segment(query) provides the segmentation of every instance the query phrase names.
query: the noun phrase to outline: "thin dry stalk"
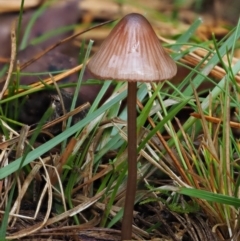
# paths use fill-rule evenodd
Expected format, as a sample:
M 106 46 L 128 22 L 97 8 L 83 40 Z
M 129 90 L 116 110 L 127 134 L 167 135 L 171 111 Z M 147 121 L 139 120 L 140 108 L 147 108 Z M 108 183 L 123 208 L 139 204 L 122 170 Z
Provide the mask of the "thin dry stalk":
M 52 206 L 52 200 L 53 196 L 52 195 L 52 191 L 50 179 L 45 163 L 43 162 L 41 158 L 38 159 L 42 162 L 41 163 L 45 174 L 46 183 L 43 189 L 42 193 L 40 197 L 39 203 L 42 203 L 43 199 L 47 192 L 48 201 L 47 202 L 47 210 L 45 214 L 45 216 L 42 222 L 36 224 L 14 233 L 7 237 L 5 238 L 10 239 L 17 239 L 31 234 L 44 227 L 46 223 L 49 218 Z M 20 206 L 21 200 L 22 202 L 23 197 L 27 190 L 31 182 L 35 176 L 38 171 L 40 167 L 39 166 L 41 165 L 37 165 L 32 169 L 30 173 L 25 180 L 20 190 L 17 198 L 10 212 L 10 216 L 16 212 Z M 38 210 L 39 212 L 40 204 L 36 210 L 36 214 L 37 214 Z M 10 217 L 9 221 L 9 223 L 11 219 Z
M 157 131 L 156 134 L 163 146 L 171 158 L 174 163 L 175 166 L 181 175 L 184 181 L 185 181 L 190 185 L 189 181 L 184 170 L 182 169 L 179 161 L 176 157 L 175 155 L 169 147 L 167 143 L 159 131 Z M 153 128 L 155 128 L 155 124 L 151 117 L 148 117 L 148 120 L 150 124 Z M 138 99 L 137 104 L 141 110 L 142 108 L 143 110 L 143 106 L 142 104 Z
M 64 39 L 63 39 L 56 43 L 51 46 L 39 54 L 38 54 L 30 60 L 23 64 L 22 64 L 20 68 L 21 70 L 25 68 L 37 60 L 50 51 L 58 46 L 67 42 L 82 34 L 91 30 L 102 26 L 112 22 L 116 20 L 110 20 L 108 21 L 107 21 L 92 27 L 80 32 L 70 36 Z
M 53 81 L 51 77 L 49 77 L 42 81 L 37 82 L 28 86 L 32 87 L 30 89 L 30 90 L 19 89 L 15 92 L 18 93 L 23 93 L 21 92 L 28 93 L 32 93 L 33 91 L 37 91 L 44 88 L 46 84 L 49 85 L 53 83 Z M 81 70 L 83 65 L 84 64 L 82 64 L 62 73 L 58 74 L 54 76 L 55 83 L 56 82 L 57 82 Z M 3 97 L 6 97 L 8 95 L 8 91 L 7 89 L 4 93 Z
M 203 115 L 206 120 L 212 123 L 221 124 L 222 124 L 222 119 L 215 117 L 211 116 Z M 233 121 L 229 121 L 229 123 L 230 127 L 238 129 L 240 128 L 240 123 L 235 122 Z M 196 112 L 190 114 L 190 115 L 196 118 L 201 119 L 201 115 L 198 113 L 194 113 Z
M 105 191 L 106 190 L 104 190 L 100 192 L 93 197 L 89 198 L 84 202 L 83 202 L 70 210 L 69 210 L 58 215 L 52 218 L 48 219 L 46 225 L 50 225 L 58 222 L 69 217 L 71 217 L 83 211 L 91 206 L 95 203 L 101 198 Z
M 73 110 L 74 111 L 69 112 L 64 116 L 59 117 L 52 121 L 42 126 L 41 130 L 44 130 L 50 128 L 52 126 L 56 125 L 56 124 L 61 122 L 66 119 L 84 110 L 89 108 L 91 104 L 87 103 L 80 106 Z M 17 135 L 17 137 L 11 138 L 8 140 L 4 142 L 0 143 L 0 149 L 3 150 L 7 148 L 7 147 L 12 145 L 18 142 L 19 141 L 19 137 L 17 132 L 15 132 L 15 135 Z M 33 129 L 28 132 L 28 137 L 33 134 L 36 130 L 37 129 Z M 2 123 L 4 122 L 1 119 Z
M 218 159 L 219 159 L 218 155 L 213 142 L 209 132 L 208 129 L 206 120 L 205 120 L 203 112 L 201 106 L 198 96 L 198 95 L 194 87 L 193 86 L 193 90 L 197 105 L 199 112 L 201 116 L 203 131 L 207 141 L 212 154 L 214 156 Z
M 24 151 L 25 143 L 27 140 L 28 133 L 30 128 L 30 126 L 24 125 L 21 129 L 19 137 L 19 139 L 16 151 L 16 158 L 18 158 L 22 156 Z
M 73 137 L 72 137 L 64 151 L 59 159 L 55 165 L 57 170 L 58 174 L 61 175 L 63 166 L 65 165 L 69 157 L 72 153 L 77 141 L 78 140 Z M 56 173 L 54 172 L 50 174 L 50 177 L 52 185 L 55 185 L 57 180 Z
M 11 79 L 12 73 L 15 66 L 16 58 L 17 49 L 16 42 L 16 23 L 14 20 L 14 22 L 11 29 L 11 56 L 9 68 L 6 80 L 1 92 L 0 93 L 0 100 L 2 100 L 2 99 Z
M 188 156 L 189 154 L 192 157 L 196 156 L 195 155 L 189 142 L 189 138 L 188 140 L 187 135 L 182 126 L 178 118 L 175 118 L 177 124 L 183 136 L 184 140 L 188 147 L 188 153 L 186 153 L 186 152 L 180 141 L 179 140 L 179 145 L 181 149 L 182 155 L 183 153 L 184 161 L 186 162 L 188 169 L 187 167 L 187 172 L 192 173 L 194 173 L 193 164 L 194 163 L 190 163 Z M 199 182 L 199 178 L 192 178 L 193 183 L 196 188 L 200 189 Z M 186 170 L 185 170 L 181 167 L 183 169 L 182 172 L 186 172 Z
M 210 53 L 206 50 L 202 48 L 198 48 L 188 54 L 184 55 L 184 57 L 179 60 L 181 62 L 189 65 L 194 67 L 198 65 L 207 54 L 209 54 Z M 225 70 L 221 67 L 219 66 L 215 66 L 211 69 L 210 73 L 213 77 L 220 80 L 221 79 L 227 74 Z M 176 42 L 172 40 L 169 40 L 160 36 L 157 37 L 162 41 L 166 43 L 173 44 Z M 182 44 L 181 50 L 184 51 L 185 51 L 193 46 L 183 45 Z M 238 73 L 235 77 L 237 82 L 240 82 L 240 73 Z M 224 63 L 228 66 L 228 62 L 227 61 L 224 57 L 223 59 Z M 235 63 L 239 60 L 237 58 L 233 58 L 233 63 Z M 206 65 L 207 61 L 205 61 L 201 67 L 203 67 Z M 169 49 L 166 49 L 166 51 L 170 53 L 173 52 Z
M 51 73 L 49 73 L 50 78 L 51 78 L 56 90 L 60 100 L 61 108 L 62 106 L 63 116 L 66 115 L 66 111 L 62 95 L 58 85 L 57 84 L 54 77 L 53 77 Z M 62 120 L 62 129 L 63 131 L 66 127 L 66 118 L 63 122 Z
M 94 147 L 95 143 L 93 141 L 89 147 L 88 151 L 86 155 L 86 161 L 84 167 L 80 168 L 83 170 L 84 174 L 83 182 L 85 183 L 86 182 L 91 179 L 92 179 L 93 175 L 93 171 L 94 157 Z M 83 195 L 84 193 L 87 197 L 90 194 L 93 187 L 93 183 L 92 183 L 89 185 L 84 186 L 83 191 Z

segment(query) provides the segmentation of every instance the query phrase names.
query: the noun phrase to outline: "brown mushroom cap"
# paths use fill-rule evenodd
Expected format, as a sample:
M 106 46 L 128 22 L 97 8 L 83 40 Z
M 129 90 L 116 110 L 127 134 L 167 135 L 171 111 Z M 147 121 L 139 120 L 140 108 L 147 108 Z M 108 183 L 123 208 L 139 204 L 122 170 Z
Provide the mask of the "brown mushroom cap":
M 109 35 L 101 45 L 98 52 L 95 53 L 88 64 L 89 71 L 95 76 L 100 79 L 113 79 L 117 80 L 140 81 L 148 82 L 155 81 L 159 81 L 172 78 L 177 73 L 177 67 L 175 63 L 162 47 L 150 23 L 142 15 L 135 13 L 131 13 L 122 18 L 120 22 L 116 25 Z

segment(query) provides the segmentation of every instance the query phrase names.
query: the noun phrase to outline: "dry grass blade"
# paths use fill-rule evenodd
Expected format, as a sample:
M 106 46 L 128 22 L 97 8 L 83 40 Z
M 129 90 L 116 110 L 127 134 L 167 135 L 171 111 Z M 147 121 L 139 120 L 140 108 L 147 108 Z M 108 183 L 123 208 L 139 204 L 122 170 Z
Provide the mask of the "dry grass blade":
M 0 99 L 1 101 L 3 97 L 6 90 L 7 90 L 9 83 L 11 79 L 12 73 L 14 69 L 16 60 L 17 47 L 16 44 L 16 22 L 14 22 L 12 26 L 11 33 L 11 56 L 9 68 L 6 80 L 4 85 L 0 93 Z
M 144 149 L 140 150 L 140 155 L 143 157 L 154 166 L 158 168 L 160 170 L 168 175 L 171 179 L 176 181 L 180 186 L 189 187 L 189 185 L 185 183 L 181 180 L 169 166 L 153 151 L 152 150 L 148 144 L 146 144 L 146 147 L 150 153 L 149 155 Z M 125 132 L 123 130 L 119 129 L 120 134 L 125 141 L 127 141 L 127 136 Z M 163 137 L 161 137 L 161 141 L 163 139 L 165 143 L 165 141 Z M 140 105 L 139 104 L 140 108 L 142 107 L 141 103 Z M 167 144 L 166 144 L 168 149 L 170 149 Z M 142 138 L 139 138 L 139 142 L 140 140 Z M 171 150 L 170 151 L 171 153 Z
M 20 132 L 19 139 L 16 151 L 16 158 L 18 158 L 22 156 L 23 154 L 24 149 L 25 145 L 26 138 L 27 138 L 30 127 L 31 126 L 24 125 L 21 130 Z
M 20 70 L 21 70 L 25 68 L 37 60 L 50 51 L 58 46 L 71 40 L 79 35 L 80 35 L 91 30 L 99 27 L 112 22 L 116 20 L 110 20 L 92 27 L 79 33 L 77 33 L 71 36 L 66 38 L 51 46 L 39 54 L 38 54 L 30 60 L 20 66 Z M 10 79 L 13 69 L 16 56 L 16 41 L 15 32 L 14 35 L 12 34 L 14 37 L 12 41 L 12 50 L 10 65 L 10 68 L 9 68 L 7 80 L 1 93 L 0 94 L 0 100 L 8 95 L 7 87 L 9 83 Z M 76 67 L 55 76 L 54 79 L 56 82 L 66 77 L 81 70 L 83 65 L 82 63 L 81 65 L 77 66 Z M 44 83 L 43 85 L 40 81 L 38 82 L 33 84 L 30 86 L 34 88 L 30 90 L 38 90 L 44 87 Z M 47 84 L 52 84 L 53 82 L 51 77 L 44 80 L 42 81 Z M 25 91 L 20 89 L 17 92 L 17 93 Z M 14 39 L 15 42 L 13 42 Z
M 184 180 L 185 181 L 189 180 L 188 179 L 186 176 L 185 172 L 181 167 L 179 161 L 176 157 L 175 155 L 169 147 L 167 143 L 159 131 L 157 131 L 156 134 L 163 146 L 171 158 L 174 163 L 175 167 L 177 168 Z M 148 117 L 148 120 L 150 124 L 153 127 L 151 128 L 155 128 L 155 126 L 154 122 L 151 117 Z M 138 106 L 142 109 L 143 109 L 143 106 L 141 102 L 139 101 L 137 101 Z
M 58 46 L 69 41 L 82 34 L 91 30 L 102 26 L 112 22 L 116 20 L 110 20 L 105 22 L 92 27 L 80 32 L 73 35 L 62 40 L 61 40 L 55 44 L 51 46 L 45 50 L 41 53 L 32 58 L 32 59 L 21 65 L 20 69 L 24 69 L 25 68 L 29 65 L 34 62 L 38 59 L 42 57 L 42 56 Z
M 207 54 L 209 54 L 209 52 L 205 49 L 199 47 L 199 48 L 196 49 L 188 54 L 184 55 L 179 61 L 186 64 L 194 67 L 198 65 Z M 218 66 L 214 66 L 211 70 L 210 73 L 212 76 L 218 79 L 222 79 L 225 75 L 226 77 L 226 72 L 222 67 Z M 174 44 L 175 42 L 176 41 L 169 40 L 160 36 L 158 36 L 159 39 L 164 42 L 170 44 Z M 184 45 L 182 45 L 181 48 L 182 51 L 185 51 L 191 48 L 192 48 L 192 46 Z M 235 75 L 235 77 L 237 82 L 240 82 L 240 73 L 239 73 Z M 228 66 L 228 62 L 227 62 L 226 58 L 223 58 L 224 63 Z M 237 62 L 238 60 L 237 58 L 233 58 L 233 64 Z M 169 49 L 166 49 L 166 51 L 170 53 L 173 52 Z M 202 67 L 204 67 L 206 63 L 206 61 L 204 62 Z
M 78 107 L 72 111 L 67 113 L 66 115 L 59 117 L 52 121 L 42 126 L 41 130 L 44 131 L 46 129 L 51 128 L 49 127 L 53 126 L 74 115 L 89 108 L 90 106 L 89 102 Z M 18 142 L 19 141 L 19 137 L 17 131 L 16 133 L 17 137 L 12 138 L 9 140 L 5 141 L 1 143 L 0 144 L 0 149 L 3 150 L 7 148 L 8 146 L 13 145 L 13 144 Z M 36 130 L 37 129 L 34 129 L 29 131 L 27 136 L 29 136 L 33 134 Z M 3 121 L 2 122 L 3 124 Z
M 217 124 L 222 123 L 222 119 L 215 117 L 211 116 L 203 115 L 206 120 L 212 123 L 216 123 Z M 229 123 L 230 127 L 238 129 L 240 128 L 240 123 L 235 122 L 233 121 L 229 121 Z M 201 119 L 201 115 L 198 113 L 191 113 L 191 117 L 192 116 L 196 118 Z
M 82 64 L 62 73 L 58 74 L 54 76 L 54 81 L 57 82 L 81 70 L 83 66 L 83 64 Z M 50 77 L 42 81 L 40 81 L 30 85 L 30 92 L 36 91 L 45 87 L 46 83 L 47 84 L 49 85 L 53 83 L 52 77 Z M 18 89 L 16 93 L 24 92 L 28 92 L 28 90 L 20 89 Z M 6 97 L 8 94 L 8 90 L 2 93 L 4 93 L 4 97 Z
M 200 113 L 201 117 L 203 131 L 207 141 L 212 154 L 214 156 L 217 158 L 218 158 L 218 155 L 213 142 L 209 132 L 208 130 L 207 123 L 204 117 L 203 110 L 202 110 L 198 95 L 194 87 L 193 88 L 194 94 L 196 101 L 199 113 Z
M 85 183 L 86 182 L 89 180 L 91 180 L 94 175 L 93 176 L 94 170 L 93 171 L 94 159 L 94 155 L 95 151 L 94 148 L 95 144 L 93 141 L 90 146 L 86 155 L 86 161 L 82 167 L 81 168 L 84 172 L 85 173 L 83 182 Z M 84 186 L 83 190 L 83 194 L 87 196 L 93 189 L 93 183 L 90 184 L 85 186 Z
M 155 157 L 154 155 L 154 151 L 151 151 L 151 150 L 150 146 L 146 145 L 151 154 L 150 156 L 148 153 L 143 150 L 140 151 L 140 154 L 154 166 L 156 167 L 164 173 L 165 173 L 173 180 L 181 186 L 186 187 L 191 187 L 183 181 L 181 179 L 171 168 L 168 164 L 166 164 L 164 160 L 155 154 Z
M 105 190 L 101 192 L 100 192 L 96 195 L 93 197 L 88 199 L 84 202 L 67 211 L 60 214 L 52 218 L 48 219 L 46 225 L 50 225 L 60 221 L 66 218 L 73 216 L 78 213 L 79 213 L 84 210 L 88 208 L 96 202 L 101 198 L 105 191 Z
M 192 158 L 193 159 L 195 155 L 193 150 L 189 142 L 190 141 L 180 122 L 178 118 L 175 118 L 177 124 L 183 135 L 184 141 L 187 144 L 188 148 L 186 152 L 186 149 L 183 147 L 182 142 L 179 141 L 179 145 L 181 149 L 182 154 L 185 162 L 187 166 L 187 170 L 180 167 L 183 170 L 179 173 L 185 172 L 183 173 L 190 173 L 188 174 L 195 176 L 189 180 L 189 176 L 187 177 L 189 181 L 191 184 L 191 186 L 193 181 L 195 187 L 200 188 L 201 178 L 197 175 L 195 174 L 192 162 Z
M 34 225 L 19 231 L 15 233 L 11 234 L 12 235 L 5 238 L 10 239 L 15 239 L 29 235 L 44 227 L 49 218 L 52 206 L 52 198 L 53 200 L 52 189 L 50 179 L 45 163 L 39 158 L 41 162 L 42 165 L 36 165 L 32 170 L 26 179 L 25 179 L 23 184 L 19 192 L 19 194 L 10 212 L 10 216 L 11 217 L 11 214 L 13 214 L 18 210 L 24 195 L 33 179 L 38 172 L 40 167 L 43 167 L 43 169 L 45 173 L 45 177 L 46 183 L 41 194 L 38 207 L 36 210 L 36 215 L 39 210 L 41 204 L 46 194 L 48 199 L 47 202 L 47 210 L 45 214 L 43 221 Z M 11 220 L 11 218 L 9 218 L 9 223 Z
M 84 182 L 83 184 L 79 185 L 73 189 L 72 194 L 74 194 L 83 188 L 84 186 L 89 185 L 95 181 L 103 177 L 108 173 L 113 170 L 113 167 L 110 165 L 108 165 L 108 166 L 104 168 L 104 169 L 97 173 L 90 179 Z
M 59 175 L 61 175 L 62 171 L 63 165 L 65 165 L 68 159 L 71 154 L 72 153 L 77 141 L 74 137 L 72 137 L 68 144 L 66 148 L 59 159 L 57 161 L 55 165 L 56 168 Z M 55 185 L 57 180 L 56 173 L 54 172 L 50 174 L 50 177 L 52 185 Z

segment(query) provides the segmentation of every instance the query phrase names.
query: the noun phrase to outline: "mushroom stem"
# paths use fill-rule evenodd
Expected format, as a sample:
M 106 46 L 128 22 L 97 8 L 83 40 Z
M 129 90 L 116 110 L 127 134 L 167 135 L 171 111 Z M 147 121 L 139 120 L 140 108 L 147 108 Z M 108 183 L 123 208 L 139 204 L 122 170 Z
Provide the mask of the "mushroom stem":
M 121 240 L 130 240 L 132 236 L 132 229 L 133 213 L 134 207 L 135 197 L 137 182 L 137 140 L 136 117 L 137 117 L 136 110 L 137 87 L 137 82 L 128 82 L 128 98 L 127 96 L 128 114 L 127 126 L 128 134 L 128 176 L 126 194 L 124 208 L 124 212 L 123 216 L 122 225 Z

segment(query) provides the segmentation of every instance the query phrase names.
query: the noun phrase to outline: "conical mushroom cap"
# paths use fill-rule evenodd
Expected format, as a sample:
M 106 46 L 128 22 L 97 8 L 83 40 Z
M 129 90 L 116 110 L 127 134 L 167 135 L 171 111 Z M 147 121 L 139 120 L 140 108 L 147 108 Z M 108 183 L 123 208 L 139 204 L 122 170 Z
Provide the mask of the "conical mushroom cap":
M 115 27 L 99 48 L 99 51 L 94 54 L 88 64 L 88 68 L 91 73 L 99 79 L 113 79 L 117 80 L 140 81 L 148 82 L 153 81 L 159 81 L 172 78 L 177 73 L 177 68 L 175 63 L 162 47 L 150 23 L 141 15 L 136 13 L 132 13 L 125 16 Z

